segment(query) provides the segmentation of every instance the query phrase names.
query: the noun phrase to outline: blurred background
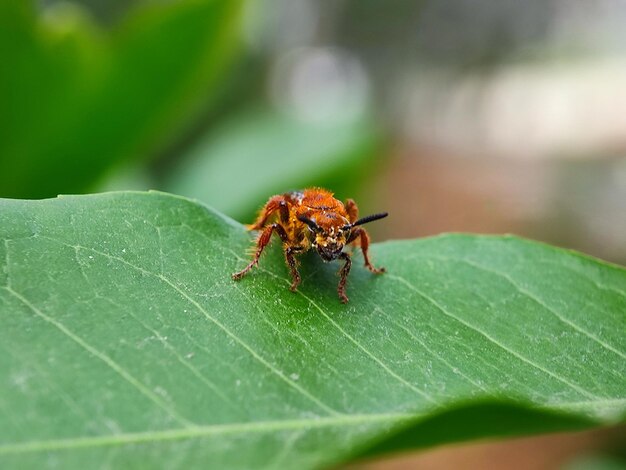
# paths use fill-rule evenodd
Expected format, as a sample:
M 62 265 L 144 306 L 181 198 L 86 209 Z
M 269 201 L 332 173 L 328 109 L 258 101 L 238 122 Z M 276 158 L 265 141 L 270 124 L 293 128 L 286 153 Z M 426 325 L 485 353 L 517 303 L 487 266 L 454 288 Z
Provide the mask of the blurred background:
M 426 236 L 444 232 L 512 233 L 584 252 L 617 263 L 626 263 L 626 2 L 618 0 L 391 0 L 108 0 L 2 0 L 0 12 L 0 197 L 31 198 L 122 189 L 159 189 L 195 198 L 246 223 L 270 195 L 312 185 L 328 186 L 341 198 L 354 197 L 364 213 L 388 210 L 391 218 L 370 227 L 375 240 Z M 579 453 L 601 448 L 608 440 L 591 435 L 588 445 L 571 445 L 557 465 L 575 462 Z M 537 438 L 536 451 L 547 452 L 556 447 Z

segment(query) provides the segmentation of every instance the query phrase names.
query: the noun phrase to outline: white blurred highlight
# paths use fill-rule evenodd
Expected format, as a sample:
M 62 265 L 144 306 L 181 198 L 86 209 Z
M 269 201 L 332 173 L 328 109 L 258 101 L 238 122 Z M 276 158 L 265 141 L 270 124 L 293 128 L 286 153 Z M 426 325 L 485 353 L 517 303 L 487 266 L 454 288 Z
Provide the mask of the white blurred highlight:
M 586 158 L 626 152 L 626 63 L 623 59 L 552 65 L 540 64 L 535 67 L 531 64 L 503 67 L 492 74 L 458 79 L 430 74 L 418 77 L 408 91 L 410 97 L 404 120 L 404 132 L 409 142 L 422 146 L 432 146 L 456 153 L 519 158 Z
M 342 122 L 354 120 L 363 115 L 369 103 L 369 83 L 365 72 L 359 61 L 349 53 L 335 48 L 301 48 L 292 50 L 279 57 L 271 73 L 270 94 L 274 103 L 283 110 L 302 120 L 317 122 Z

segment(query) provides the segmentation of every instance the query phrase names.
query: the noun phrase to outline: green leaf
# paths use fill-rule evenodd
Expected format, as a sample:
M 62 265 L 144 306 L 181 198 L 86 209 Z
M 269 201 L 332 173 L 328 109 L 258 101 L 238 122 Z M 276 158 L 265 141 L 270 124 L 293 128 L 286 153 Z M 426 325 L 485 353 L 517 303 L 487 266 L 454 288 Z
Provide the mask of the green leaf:
M 237 219 L 250 218 L 269 195 L 284 192 L 285 188 L 295 189 L 315 185 L 330 187 L 348 193 L 364 179 L 364 169 L 371 167 L 375 150 L 379 147 L 380 135 L 372 121 L 364 116 L 337 122 L 306 122 L 282 112 L 269 109 L 258 109 L 243 112 L 210 133 L 190 151 L 187 159 L 175 172 L 166 186 L 169 191 L 206 202 L 214 202 L 216 209 Z
M 216 80 L 232 53 L 238 30 L 240 0 L 185 0 L 137 8 L 110 32 L 96 27 L 77 6 L 67 3 L 38 15 L 32 1 L 8 0 L 0 4 L 0 48 L 2 55 L 0 82 L 0 195 L 12 197 L 38 197 L 55 196 L 60 192 L 81 192 L 93 186 L 104 172 L 125 161 L 145 158 L 174 139 L 177 133 L 206 103 L 216 85 Z
M 244 265 L 251 238 L 239 224 L 187 199 L 159 193 L 112 193 L 37 201 L 0 201 L 0 468 L 81 468 L 108 465 L 114 467 L 311 468 L 330 465 L 358 456 L 474 438 L 573 429 L 623 420 L 626 416 L 626 271 L 578 254 L 511 237 L 457 235 L 372 245 L 373 262 L 388 267 L 388 274 L 374 277 L 356 262 L 348 282 L 349 304 L 340 304 L 336 294 L 336 263 L 323 264 L 314 255 L 301 258 L 303 282 L 298 293 L 292 293 L 279 244 L 274 242 L 256 270 L 237 284 L 229 275 Z

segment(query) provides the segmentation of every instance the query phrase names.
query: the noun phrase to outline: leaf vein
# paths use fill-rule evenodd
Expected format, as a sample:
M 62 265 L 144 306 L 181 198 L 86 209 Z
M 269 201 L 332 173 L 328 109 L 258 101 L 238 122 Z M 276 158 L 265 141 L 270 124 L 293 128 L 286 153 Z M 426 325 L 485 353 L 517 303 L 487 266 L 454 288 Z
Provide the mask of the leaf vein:
M 126 308 L 111 299 L 106 298 L 106 300 L 116 307 L 125 311 L 144 328 L 152 333 L 163 346 L 174 355 L 178 362 L 182 364 L 186 368 L 198 379 L 227 404 L 236 409 L 239 406 L 228 397 L 212 382 L 206 377 L 194 366 L 184 359 L 176 349 L 156 330 L 143 321 L 133 313 L 131 309 Z
M 347 332 L 315 302 L 309 297 L 300 291 L 298 289 L 297 293 L 305 299 L 316 309 L 337 329 L 351 342 L 362 351 L 382 368 L 391 376 L 430 402 L 436 405 L 439 404 L 429 394 L 418 388 L 399 375 L 387 366 L 384 362 L 362 345 L 352 336 Z M 291 285 L 290 281 L 264 268 L 257 265 L 257 268 L 275 278 L 285 282 L 286 284 Z M 237 258 L 241 259 L 234 251 L 233 253 Z
M 483 271 L 491 273 L 506 280 L 510 284 L 521 293 L 551 313 L 561 321 L 575 330 L 597 343 L 604 348 L 618 355 L 624 359 L 626 359 L 626 354 L 615 348 L 590 332 L 579 326 L 565 317 L 561 315 L 532 293 L 515 282 L 513 278 L 507 274 L 502 272 L 473 262 L 465 258 L 460 258 L 459 261 Z
M 19 300 L 40 318 L 55 327 L 65 335 L 94 356 L 99 359 L 129 383 L 137 390 L 166 412 L 180 423 L 190 427 L 196 426 L 195 424 L 183 417 L 174 409 L 164 402 L 153 393 L 143 384 L 116 362 L 109 357 L 92 346 L 66 327 L 59 321 L 47 315 L 40 310 L 19 293 L 9 287 L 4 287 L 8 292 Z
M 288 334 L 293 337 L 299 340 L 306 348 L 311 354 L 315 354 L 315 351 L 307 340 L 299 334 L 289 330 L 285 331 L 282 331 L 269 321 L 263 317 L 263 321 L 279 335 L 284 334 Z M 254 308 L 260 313 L 263 313 L 261 309 L 236 283 L 235 288 L 239 291 L 244 299 Z M 339 379 L 342 375 L 337 369 L 330 364 L 326 363 L 325 365 L 336 375 Z M 338 413 L 340 412 L 334 410 Z
M 527 358 L 498 341 L 486 332 L 451 313 L 441 306 L 438 302 L 415 287 L 405 279 L 399 276 L 388 273 L 385 276 L 396 280 L 403 284 L 408 288 L 433 305 L 445 315 L 459 322 L 468 328 L 478 333 L 487 339 L 493 344 L 531 366 L 543 372 L 561 382 L 567 385 L 578 392 L 593 399 L 599 398 L 575 384 L 543 367 Z
M 337 414 L 337 412 L 326 405 L 302 387 L 291 380 L 260 355 L 252 348 L 217 319 L 213 317 L 194 299 L 165 276 L 160 274 L 153 273 L 139 266 L 133 264 L 124 259 L 93 248 L 76 245 L 71 245 L 56 239 L 45 236 L 40 236 L 67 246 L 88 250 L 112 260 L 120 262 L 147 275 L 155 277 L 171 287 L 192 304 L 209 320 L 213 323 L 242 347 L 248 351 L 254 358 L 278 376 L 282 380 L 327 412 L 331 414 Z
M 305 389 L 291 380 L 279 370 L 275 368 L 272 364 L 261 356 L 250 346 L 219 321 L 211 316 L 201 305 L 181 289 L 164 276 L 158 276 L 197 308 L 203 315 L 226 333 L 230 337 L 251 354 L 256 360 L 260 362 L 279 377 L 283 381 L 307 398 L 329 413 L 335 415 L 337 412 L 325 404 Z
M 395 320 L 378 306 L 374 308 L 382 313 L 389 321 L 401 329 L 414 340 L 420 344 L 429 354 L 447 366 L 455 375 L 459 375 L 479 389 L 487 393 L 488 391 L 482 385 L 460 371 L 441 356 L 430 349 L 427 344 L 414 334 L 405 326 Z

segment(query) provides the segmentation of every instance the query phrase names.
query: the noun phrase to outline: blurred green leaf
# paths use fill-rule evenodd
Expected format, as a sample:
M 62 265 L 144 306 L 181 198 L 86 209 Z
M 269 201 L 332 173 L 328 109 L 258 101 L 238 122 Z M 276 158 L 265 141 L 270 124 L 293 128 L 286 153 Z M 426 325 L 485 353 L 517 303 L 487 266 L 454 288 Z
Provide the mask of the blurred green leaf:
M 557 432 L 567 430 L 578 430 L 592 426 L 594 422 L 587 417 L 524 406 L 518 403 L 494 400 L 484 400 L 475 402 L 461 403 L 416 419 L 396 431 L 386 435 L 377 442 L 363 446 L 354 453 L 360 458 L 369 458 L 387 454 L 413 451 L 450 443 L 455 443 L 489 437 L 507 438 L 531 434 Z
M 338 266 L 312 257 L 302 258 L 303 284 L 292 294 L 280 243 L 272 244 L 256 270 L 237 284 L 229 275 L 244 265 L 251 238 L 241 225 L 187 199 L 157 193 L 114 193 L 39 201 L 0 200 L 0 468 L 95 468 L 105 464 L 113 468 L 317 468 L 357 456 L 483 437 L 568 430 L 623 420 L 626 416 L 626 271 L 595 259 L 516 238 L 460 235 L 373 244 L 374 261 L 389 268 L 387 275 L 375 276 L 356 263 L 348 282 L 349 304 L 340 304 L 336 292 Z
M 242 220 L 248 219 L 271 195 L 312 185 L 331 187 L 338 192 L 350 193 L 350 189 L 356 187 L 371 165 L 376 151 L 380 146 L 380 135 L 373 123 L 365 118 L 335 122 L 306 122 L 281 112 L 264 109 L 242 113 L 208 134 L 189 154 L 166 185 L 168 191 L 200 200 L 233 217 Z
M 124 161 L 145 158 L 173 139 L 176 134 L 205 104 L 235 47 L 241 0 L 184 0 L 137 8 L 111 31 L 102 31 L 95 26 L 75 4 L 63 4 L 38 15 L 31 1 L 7 0 L 0 4 L 0 48 L 2 55 L 0 79 L 0 195 L 12 197 L 41 197 L 88 190 L 110 168 Z

